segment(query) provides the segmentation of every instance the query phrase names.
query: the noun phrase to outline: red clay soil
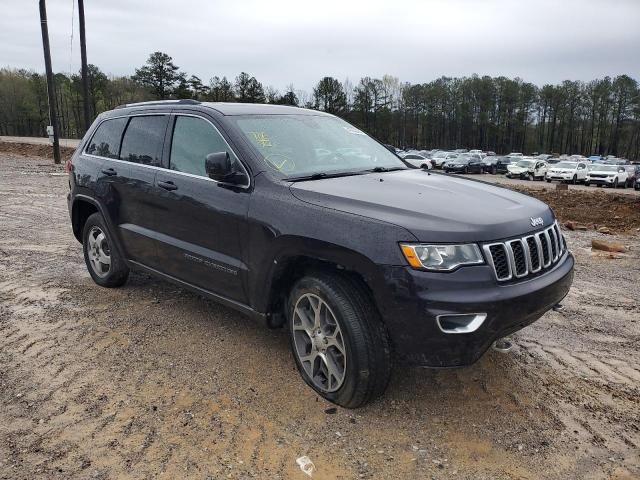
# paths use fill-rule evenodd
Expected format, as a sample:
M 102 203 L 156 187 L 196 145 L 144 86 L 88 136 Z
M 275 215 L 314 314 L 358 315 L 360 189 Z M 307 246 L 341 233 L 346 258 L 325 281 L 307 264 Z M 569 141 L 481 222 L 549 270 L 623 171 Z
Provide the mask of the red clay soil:
M 6 142 L 0 142 L 0 153 L 11 153 L 29 156 L 37 156 L 53 160 L 53 148 L 49 145 L 38 145 L 22 143 Z M 63 163 L 66 159 L 70 159 L 75 149 L 61 146 L 60 148 Z
M 594 228 L 605 226 L 615 231 L 620 232 L 630 231 L 640 228 L 640 196 L 620 194 L 597 190 L 589 191 L 571 190 L 563 191 L 544 189 L 531 189 L 519 186 L 513 186 L 514 190 L 533 196 L 548 204 L 554 211 L 557 217 L 561 222 L 572 221 Z

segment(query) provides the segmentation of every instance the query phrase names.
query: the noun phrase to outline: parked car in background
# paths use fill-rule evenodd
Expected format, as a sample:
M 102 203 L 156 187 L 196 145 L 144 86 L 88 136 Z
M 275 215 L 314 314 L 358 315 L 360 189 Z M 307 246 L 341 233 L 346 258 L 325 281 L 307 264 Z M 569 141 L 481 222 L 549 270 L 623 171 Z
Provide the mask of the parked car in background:
M 416 167 L 426 169 L 432 169 L 433 167 L 431 160 L 421 155 L 416 154 L 412 153 L 408 153 L 410 154 L 400 155 L 400 156 L 404 161 Z
M 507 157 L 495 156 L 488 156 L 483 159 L 484 169 L 485 173 L 498 174 L 507 173 L 507 166 L 512 163 L 512 159 Z
M 525 156 L 521 153 L 515 152 L 513 152 L 509 154 L 506 156 L 512 158 L 517 157 L 521 157 Z
M 532 180 L 544 180 L 548 167 L 547 162 L 539 160 L 527 158 L 523 158 L 507 166 L 507 172 L 506 176 L 509 178 L 516 178 Z
M 444 169 L 445 173 L 462 173 L 466 174 L 471 173 L 483 173 L 484 167 L 480 158 L 476 155 L 470 155 L 468 156 L 461 156 L 448 163 L 445 164 Z
M 627 181 L 625 186 L 630 188 L 634 187 L 636 181 L 640 176 L 640 164 L 628 164 L 623 166 L 627 172 L 628 176 Z
M 588 173 L 585 183 L 586 186 L 593 184 L 600 186 L 604 185 L 612 188 L 616 188 L 620 187 L 625 188 L 627 183 L 628 175 L 626 169 L 620 165 L 595 164 L 592 169 Z
M 630 164 L 629 160 L 626 159 L 613 157 L 614 158 L 607 158 L 604 163 L 608 165 L 626 165 Z
M 588 160 L 592 162 L 596 162 L 603 161 L 604 159 L 602 156 L 598 155 L 592 155 L 588 157 Z
M 457 158 L 458 154 L 452 152 L 440 151 L 433 154 L 432 159 L 432 163 L 435 168 L 443 168 L 443 165 L 448 162 L 453 160 L 453 159 Z
M 580 162 L 562 161 L 549 167 L 545 177 L 547 182 L 549 183 L 555 180 L 575 184 L 579 182 L 584 182 L 586 179 L 588 171 L 586 162 Z

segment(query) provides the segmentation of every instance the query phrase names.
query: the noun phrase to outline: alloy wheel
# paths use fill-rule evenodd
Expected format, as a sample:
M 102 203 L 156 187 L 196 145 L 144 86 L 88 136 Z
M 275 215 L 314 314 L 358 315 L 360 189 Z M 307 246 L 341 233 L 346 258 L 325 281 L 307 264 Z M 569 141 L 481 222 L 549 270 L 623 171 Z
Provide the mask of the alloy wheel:
M 294 307 L 292 324 L 295 353 L 303 368 L 316 387 L 323 392 L 334 392 L 340 388 L 344 381 L 346 372 L 347 362 L 345 343 L 340 327 L 336 317 L 327 303 L 317 295 L 310 293 L 306 293 L 298 298 Z
M 92 268 L 95 274 L 101 278 L 105 277 L 110 273 L 111 263 L 110 249 L 106 235 L 98 226 L 93 226 L 89 232 L 88 237 L 87 253 Z

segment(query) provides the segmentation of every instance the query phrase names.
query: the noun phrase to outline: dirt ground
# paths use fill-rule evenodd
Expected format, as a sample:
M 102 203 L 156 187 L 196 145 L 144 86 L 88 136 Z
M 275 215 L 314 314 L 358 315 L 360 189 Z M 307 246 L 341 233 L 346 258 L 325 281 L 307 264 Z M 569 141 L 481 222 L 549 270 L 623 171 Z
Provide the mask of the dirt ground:
M 631 479 L 640 477 L 640 235 L 633 227 L 609 237 L 594 231 L 566 231 L 568 242 L 577 259 L 575 283 L 560 312 L 551 312 L 513 337 L 516 347 L 509 355 L 488 352 L 474 367 L 439 371 L 397 367 L 385 397 L 360 410 L 333 409 L 299 380 L 284 332 L 265 330 L 235 312 L 145 274 L 134 273 L 123 289 L 102 289 L 92 282 L 83 263 L 81 248 L 71 234 L 66 208 L 67 179 L 60 166 L 54 167 L 48 159 L 0 152 L 0 479 L 65 478 L 232 478 L 307 479 L 296 464 L 296 458 L 307 454 L 317 466 L 313 479 L 426 479 Z M 594 254 L 589 247 L 591 238 L 616 239 L 631 247 L 627 254 Z M 597 213 L 606 218 L 609 207 L 605 199 Z

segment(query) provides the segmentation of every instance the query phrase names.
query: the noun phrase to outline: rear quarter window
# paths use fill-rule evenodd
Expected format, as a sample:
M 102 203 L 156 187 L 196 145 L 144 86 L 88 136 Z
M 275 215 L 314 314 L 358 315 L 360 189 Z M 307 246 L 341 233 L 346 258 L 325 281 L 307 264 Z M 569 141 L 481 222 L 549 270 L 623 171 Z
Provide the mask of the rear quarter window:
M 123 117 L 103 121 L 97 128 L 88 145 L 85 151 L 88 154 L 111 158 L 118 158 L 120 143 L 127 119 Z

